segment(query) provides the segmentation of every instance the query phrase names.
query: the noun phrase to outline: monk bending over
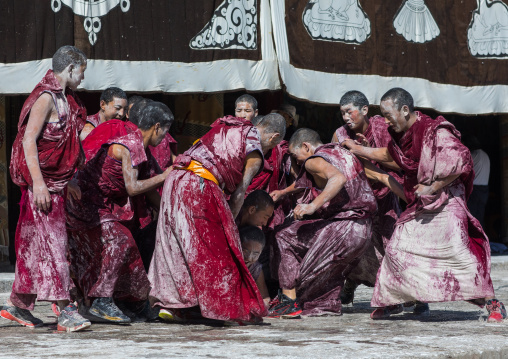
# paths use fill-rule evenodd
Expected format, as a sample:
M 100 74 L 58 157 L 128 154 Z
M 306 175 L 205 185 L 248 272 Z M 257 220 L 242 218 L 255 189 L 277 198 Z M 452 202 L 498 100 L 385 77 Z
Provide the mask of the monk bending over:
M 219 119 L 212 124 L 212 129 L 183 154 L 177 157 L 173 171 L 168 177 L 164 186 L 158 224 L 155 250 L 149 272 L 152 289 L 150 293 L 152 303 L 161 307 L 159 316 L 166 320 L 177 320 L 182 309 L 199 306 L 202 315 L 207 318 L 228 321 L 259 322 L 267 312 L 261 295 L 243 259 L 239 235 L 235 220 L 242 206 L 247 188 L 262 166 L 262 156 L 277 145 L 284 138 L 285 125 L 283 120 L 265 121 L 254 127 L 250 121 L 229 116 Z
M 340 292 L 345 277 L 369 245 L 371 234 L 372 217 L 377 208 L 375 198 L 369 184 L 361 162 L 348 151 L 337 144 L 329 144 L 323 145 L 317 133 L 309 129 L 298 129 L 289 141 L 289 152 L 303 168 L 295 183 L 281 193 L 285 195 L 297 189 L 305 189 L 301 202 L 294 210 L 295 221 L 276 228 L 276 239 L 281 258 L 278 267 L 278 277 L 282 290 L 273 302 L 268 316 L 275 317 L 302 315 L 341 314 Z M 372 166 L 374 170 L 368 169 L 373 179 L 381 181 L 400 194 L 400 185 L 390 176 Z
M 78 285 L 87 300 L 92 302 L 89 311 L 91 319 L 120 323 L 128 323 L 131 319 L 120 310 L 115 302 L 119 300 L 131 304 L 129 310 L 135 312 L 141 310 L 147 298 L 150 286 L 139 252 L 131 232 L 143 223 L 150 223 L 151 215 L 144 204 L 134 200 L 144 193 L 154 208 L 159 209 L 160 197 L 156 188 L 162 184 L 172 169 L 170 168 L 161 174 L 149 178 L 154 169 L 150 167 L 152 160 L 147 149 L 148 145 L 156 146 L 160 143 L 169 129 L 173 120 L 173 115 L 167 106 L 158 102 L 150 102 L 138 111 L 140 116 L 131 118 L 136 124 L 126 122 L 119 128 L 126 133 L 105 142 L 95 156 L 87 162 L 87 166 L 76 174 L 76 181 L 82 193 L 81 200 L 68 201 L 68 223 L 71 246 L 71 265 L 76 276 Z M 115 122 L 110 121 L 93 130 L 107 129 Z

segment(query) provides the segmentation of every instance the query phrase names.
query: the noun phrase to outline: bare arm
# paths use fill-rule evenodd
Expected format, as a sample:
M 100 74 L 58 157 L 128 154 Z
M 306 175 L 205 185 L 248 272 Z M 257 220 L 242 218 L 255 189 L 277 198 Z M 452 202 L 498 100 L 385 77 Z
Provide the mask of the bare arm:
M 344 141 L 341 145 L 349 149 L 351 153 L 355 154 L 356 156 L 363 157 L 370 160 L 383 164 L 383 166 L 396 170 L 400 170 L 400 168 L 391 156 L 387 148 L 386 147 L 380 148 L 365 147 L 356 143 L 353 140 L 349 139 Z
M 451 175 L 442 179 L 435 180 L 432 184 L 428 186 L 421 184 L 419 184 L 414 187 L 415 189 L 415 195 L 416 197 L 420 197 L 424 195 L 429 195 L 433 194 L 444 187 L 451 183 L 461 175 L 462 174 L 458 174 L 454 175 Z
M 261 295 L 263 299 L 265 306 L 268 307 L 269 305 L 270 300 L 270 296 L 267 288 L 264 276 L 264 272 L 263 274 L 262 270 L 259 276 L 256 281 L 256 284 Z
M 231 196 L 229 202 L 230 208 L 234 218 L 236 218 L 242 206 L 244 201 L 245 193 L 248 187 L 257 173 L 259 169 L 263 164 L 263 161 L 259 152 L 253 151 L 246 157 L 245 166 L 243 172 L 243 177 L 241 182 Z
M 404 193 L 403 186 L 399 183 L 390 175 L 384 171 L 375 166 L 369 161 L 362 158 L 361 159 L 364 165 L 365 172 L 368 178 L 371 180 L 382 183 L 398 196 L 398 197 L 407 202 L 407 199 Z
M 320 157 L 315 157 L 305 162 L 305 169 L 313 176 L 316 183 L 326 181 L 326 184 L 322 192 L 309 204 L 300 204 L 294 209 L 295 219 L 301 219 L 305 215 L 311 215 L 338 194 L 346 182 L 346 177 L 335 167 Z
M 88 136 L 91 131 L 93 131 L 94 127 L 92 124 L 88 123 L 86 123 L 81 132 L 79 138 L 80 136 L 80 141 L 82 141 Z
M 51 209 L 51 199 L 49 191 L 44 181 L 40 167 L 36 142 L 42 131 L 44 124 L 50 120 L 51 114 L 54 107 L 53 101 L 51 95 L 47 93 L 43 93 L 35 102 L 31 110 L 24 136 L 22 142 L 27 165 L 33 182 L 33 186 L 34 204 L 41 210 L 45 211 Z
M 295 188 L 295 183 L 294 181 L 291 185 L 282 190 L 276 190 L 271 192 L 270 195 L 275 203 L 284 197 L 291 194 L 300 192 L 304 190 L 303 188 Z M 290 175 L 291 180 L 296 181 L 296 177 L 297 178 L 300 171 L 300 167 L 294 158 L 290 157 L 291 162 L 290 171 L 289 175 Z
M 129 150 L 124 146 L 117 144 L 113 144 L 108 151 L 108 154 L 118 160 L 122 160 L 122 170 L 126 188 L 128 195 L 132 197 L 147 192 L 156 188 L 163 183 L 168 175 L 172 171 L 172 167 L 167 168 L 163 173 L 146 180 L 138 180 L 138 176 L 139 172 L 137 167 L 133 167 Z
M 335 131 L 332 137 L 331 143 L 338 143 L 338 139 L 336 134 Z

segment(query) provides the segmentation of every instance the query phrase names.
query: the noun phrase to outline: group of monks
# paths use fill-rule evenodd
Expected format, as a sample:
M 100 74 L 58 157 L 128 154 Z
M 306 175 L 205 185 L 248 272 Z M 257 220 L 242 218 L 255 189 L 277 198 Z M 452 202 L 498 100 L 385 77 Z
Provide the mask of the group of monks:
M 89 328 L 92 321 L 124 324 L 137 320 L 185 321 L 203 319 L 241 325 L 261 322 L 263 317 L 274 318 L 341 314 L 342 304 L 353 303 L 356 286 L 362 284 L 374 287 L 371 319 L 384 319 L 414 305 L 414 315 L 430 315 L 428 303 L 465 300 L 487 309 L 489 322 L 500 322 L 507 316 L 503 304 L 495 298 L 490 273 L 490 251 L 488 239 L 477 219 L 470 214 L 466 202 L 471 192 L 474 174 L 470 151 L 460 142 L 460 132 L 441 116 L 434 120 L 415 109 L 411 94 L 402 88 L 392 88 L 380 99 L 381 116 L 368 117 L 369 103 L 363 92 L 349 91 L 340 98 L 340 108 L 345 125 L 336 130 L 331 143 L 323 144 L 317 132 L 307 128 L 296 129 L 294 110 L 259 116 L 256 99 L 243 94 L 235 103 L 235 115 L 216 119 L 209 131 L 182 154 L 177 155 L 175 142 L 168 132 L 175 117 L 165 104 L 136 96 L 129 99 L 121 88 L 108 88 L 101 94 L 99 113 L 89 117 L 75 91 L 83 79 L 88 60 L 81 50 L 66 45 L 56 51 L 51 67 L 23 105 L 10 166 L 11 178 L 21 189 L 20 215 L 16 232 L 16 272 L 11 296 L 1 311 L 0 316 L 32 328 L 44 323 L 31 314 L 36 300 L 51 302 L 58 321 L 58 330 L 72 332 Z M 281 289 L 271 297 L 264 279 Z

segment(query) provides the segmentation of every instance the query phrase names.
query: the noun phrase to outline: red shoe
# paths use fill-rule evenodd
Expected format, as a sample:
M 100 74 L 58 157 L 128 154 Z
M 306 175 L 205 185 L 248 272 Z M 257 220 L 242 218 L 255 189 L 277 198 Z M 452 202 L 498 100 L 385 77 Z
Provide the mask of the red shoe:
M 487 319 L 487 322 L 502 322 L 507 317 L 507 313 L 503 303 L 495 299 L 487 300 L 486 307 L 489 315 Z
M 370 316 L 372 320 L 387 319 L 390 315 L 394 314 L 398 314 L 402 312 L 403 312 L 403 305 L 401 304 L 397 304 L 399 305 L 395 305 L 384 307 L 378 308 L 373 311 Z
M 30 311 L 13 306 L 8 305 L 3 307 L 3 308 L 0 312 L 0 316 L 6 319 L 17 322 L 22 325 L 29 328 L 33 328 L 43 326 L 43 321 L 33 316 Z
M 52 303 L 51 306 L 51 308 L 54 314 L 58 317 L 60 314 L 60 310 L 58 305 L 56 304 L 58 303 Z

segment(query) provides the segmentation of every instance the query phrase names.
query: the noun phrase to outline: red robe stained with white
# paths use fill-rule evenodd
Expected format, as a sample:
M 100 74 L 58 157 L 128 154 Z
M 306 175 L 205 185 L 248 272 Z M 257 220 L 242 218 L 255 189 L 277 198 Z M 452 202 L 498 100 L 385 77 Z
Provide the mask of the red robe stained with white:
M 86 124 L 87 123 L 91 124 L 94 128 L 101 124 L 100 119 L 100 111 L 96 113 L 96 114 L 88 116 L 86 120 Z
M 73 91 L 67 88 L 64 97 L 63 91 L 52 70 L 49 70 L 25 102 L 19 120 L 17 136 L 13 145 L 10 171 L 13 182 L 21 187 L 20 215 L 16 229 L 15 242 L 17 257 L 15 279 L 10 299 L 15 306 L 25 309 L 33 309 L 35 300 L 47 301 L 66 300 L 70 299 L 69 292 L 70 280 L 68 263 L 66 258 L 68 242 L 65 226 L 65 204 L 66 186 L 77 168 L 85 162 L 78 134 L 84 125 L 87 111 Z M 39 164 L 43 178 L 51 195 L 51 209 L 46 212 L 37 209 L 33 201 L 32 180 L 26 161 L 22 143 L 32 106 L 43 93 L 48 93 L 52 96 L 59 118 L 58 122 L 45 123 L 37 142 Z
M 372 217 L 377 209 L 376 201 L 360 161 L 348 151 L 337 144 L 326 144 L 317 148 L 311 158 L 320 157 L 334 166 L 345 176 L 347 181 L 339 193 L 309 218 L 294 221 L 288 224 L 276 227 L 276 239 L 281 258 L 278 268 L 271 268 L 278 270 L 278 277 L 281 288 L 288 289 L 295 288 L 305 315 L 320 315 L 330 313 L 341 314 L 340 292 L 345 278 L 369 245 L 371 236 Z M 311 175 L 306 173 L 304 166 L 297 180 L 295 188 L 306 188 L 301 203 L 310 203 L 321 193 L 322 189 L 317 188 Z
M 385 186 L 379 182 L 371 184 L 378 206 L 378 211 L 373 218 L 372 237 L 371 244 L 355 267 L 348 276 L 348 278 L 358 284 L 363 284 L 373 287 L 375 283 L 378 270 L 385 252 L 384 248 L 387 244 L 393 233 L 395 224 L 401 212 L 398 197 Z M 386 148 L 391 140 L 391 136 L 384 118 L 380 116 L 374 116 L 368 119 L 369 124 L 366 130 L 363 134 L 369 142 L 370 147 L 375 148 Z M 346 125 L 337 129 L 335 133 L 339 144 L 348 139 L 356 139 L 356 134 Z M 400 173 L 386 167 L 372 160 L 374 165 L 388 173 L 400 183 L 402 183 L 402 177 Z
M 157 147 L 149 146 L 150 151 L 161 169 L 164 170 L 171 166 L 173 162 L 172 159 L 172 154 L 177 155 L 177 142 L 168 132 L 162 141 Z
M 234 192 L 242 179 L 246 156 L 253 151 L 261 151 L 259 134 L 250 122 L 229 116 L 217 120 L 212 125 L 212 129 L 187 151 L 176 159 L 173 170 L 166 180 L 163 190 L 157 232 L 156 246 L 149 272 L 149 277 L 152 287 L 150 294 L 153 303 L 165 308 L 185 308 L 199 306 L 203 317 L 220 320 L 257 320 L 268 313 L 256 285 L 243 259 L 238 230 L 227 202 L 227 196 Z M 193 161 L 197 161 L 213 175 L 218 183 L 205 179 L 190 171 L 184 170 Z
M 372 307 L 382 307 L 416 300 L 427 303 L 437 302 L 481 299 L 494 296 L 494 292 L 490 275 L 490 249 L 488 239 L 478 221 L 469 212 L 466 202 L 471 191 L 474 177 L 473 164 L 470 152 L 460 141 L 460 134 L 453 125 L 440 116 L 434 120 L 417 111 L 417 120 L 399 140 L 390 142 L 388 149 L 393 159 L 404 171 L 404 190 L 409 203 L 397 222 L 394 233 L 386 248 L 385 256 L 378 274 L 371 303 Z M 414 193 L 414 186 L 418 184 L 429 185 L 435 181 L 452 175 L 460 175 L 457 179 L 434 194 L 416 197 Z
M 150 153 L 144 149 L 142 134 L 135 125 L 120 121 L 111 120 L 97 127 L 94 131 L 105 132 L 104 136 L 90 134 L 87 139 L 101 141 L 109 134 L 120 133 L 120 135 L 107 140 L 87 163 L 84 169 L 75 174 L 83 196 L 80 201 L 67 200 L 67 222 L 70 240 L 71 267 L 76 277 L 78 285 L 87 298 L 110 297 L 132 301 L 146 300 L 150 286 L 137 246 L 131 232 L 151 221 L 151 215 L 146 206 L 139 205 L 127 192 L 122 169 L 122 163 L 107 154 L 111 144 L 121 144 L 129 150 L 133 167 L 138 167 L 138 179 L 146 179 L 150 177 Z M 89 153 L 93 152 L 94 145 L 89 144 Z

